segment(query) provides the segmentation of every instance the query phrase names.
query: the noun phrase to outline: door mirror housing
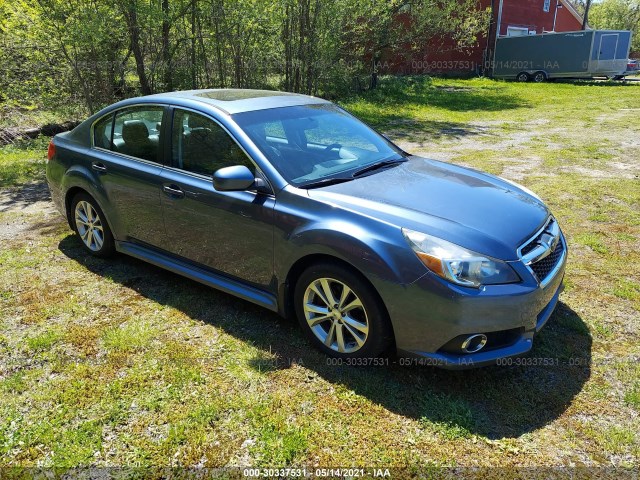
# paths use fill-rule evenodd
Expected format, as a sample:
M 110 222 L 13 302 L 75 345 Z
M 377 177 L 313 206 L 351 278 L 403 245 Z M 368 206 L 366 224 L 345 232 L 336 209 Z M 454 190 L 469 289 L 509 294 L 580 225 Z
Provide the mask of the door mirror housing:
M 221 191 L 242 191 L 250 189 L 255 184 L 255 175 L 245 166 L 237 165 L 235 166 L 225 167 L 216 171 L 213 176 L 213 185 L 216 190 Z

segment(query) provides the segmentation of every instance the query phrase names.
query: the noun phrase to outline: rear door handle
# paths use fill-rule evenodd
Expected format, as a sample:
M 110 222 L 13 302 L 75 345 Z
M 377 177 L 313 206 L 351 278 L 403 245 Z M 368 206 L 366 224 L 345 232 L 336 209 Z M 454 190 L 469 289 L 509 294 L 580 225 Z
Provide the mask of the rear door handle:
M 93 169 L 98 172 L 102 173 L 106 173 L 107 171 L 107 167 L 103 164 L 99 162 L 92 162 L 92 169 Z
M 174 184 L 169 184 L 171 185 L 164 185 L 163 187 L 163 191 L 167 194 L 171 196 L 179 198 L 183 198 L 185 195 L 184 191 L 178 186 Z

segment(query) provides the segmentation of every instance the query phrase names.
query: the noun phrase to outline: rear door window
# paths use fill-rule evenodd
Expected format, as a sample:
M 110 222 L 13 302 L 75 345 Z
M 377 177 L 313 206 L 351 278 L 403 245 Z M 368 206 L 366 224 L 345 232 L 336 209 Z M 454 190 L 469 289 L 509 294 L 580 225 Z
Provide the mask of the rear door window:
M 113 138 L 110 150 L 143 160 L 159 163 L 159 155 L 161 147 L 160 136 L 164 108 L 160 106 L 146 106 L 127 109 L 116 112 L 113 127 Z

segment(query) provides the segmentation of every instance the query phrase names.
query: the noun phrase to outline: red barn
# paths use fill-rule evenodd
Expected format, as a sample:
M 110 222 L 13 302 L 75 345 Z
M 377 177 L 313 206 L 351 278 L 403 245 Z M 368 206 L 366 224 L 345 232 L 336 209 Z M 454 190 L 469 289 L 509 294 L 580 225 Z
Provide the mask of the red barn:
M 576 31 L 582 28 L 582 17 L 568 0 L 478 0 L 478 8 L 484 10 L 488 8 L 491 10 L 491 21 L 488 31 L 479 37 L 473 46 L 466 48 L 459 48 L 451 38 L 432 38 L 427 45 L 418 52 L 410 55 L 399 51 L 387 51 L 379 65 L 379 74 L 406 74 L 472 74 L 484 71 L 491 63 L 496 32 L 501 36 L 528 35 L 554 31 Z

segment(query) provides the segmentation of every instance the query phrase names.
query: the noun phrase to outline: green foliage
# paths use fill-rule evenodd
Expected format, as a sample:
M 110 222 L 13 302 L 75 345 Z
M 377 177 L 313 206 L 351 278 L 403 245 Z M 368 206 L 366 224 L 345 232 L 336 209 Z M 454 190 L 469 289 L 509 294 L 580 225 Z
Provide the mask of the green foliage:
M 152 2 L 137 0 L 95 0 L 89 3 L 78 0 L 8 0 L 0 4 L 0 61 L 4 67 L 0 77 L 0 113 L 11 116 L 23 109 L 55 109 L 71 104 L 93 112 L 120 98 L 171 90 L 211 87 L 271 88 L 335 97 L 353 89 L 360 90 L 376 84 L 378 65 L 388 51 L 405 52 L 408 57 L 422 49 L 432 39 L 447 35 L 460 46 L 475 44 L 478 34 L 486 29 L 489 14 L 478 9 L 478 0 L 443 0 L 435 4 L 427 0 L 354 0 L 159 0 Z
M 602 2 L 592 4 L 589 14 L 589 23 L 593 28 L 602 29 L 625 30 L 632 30 L 634 34 L 631 51 L 636 53 L 640 53 L 640 36 L 638 33 L 640 30 L 640 0 L 602 0 Z
M 27 142 L 20 141 L 12 145 L 0 147 L 0 188 L 19 185 L 30 181 L 42 179 L 45 174 L 47 146 L 49 139 L 45 137 L 40 137 L 36 140 Z

